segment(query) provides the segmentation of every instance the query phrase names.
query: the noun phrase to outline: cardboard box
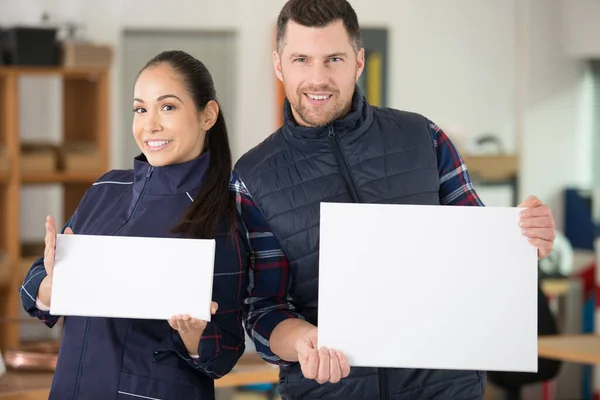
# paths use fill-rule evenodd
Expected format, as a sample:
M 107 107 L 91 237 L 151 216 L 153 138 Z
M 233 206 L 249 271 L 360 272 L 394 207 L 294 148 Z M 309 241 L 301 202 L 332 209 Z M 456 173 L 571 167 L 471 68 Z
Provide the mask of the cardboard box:
M 63 66 L 71 68 L 83 68 L 87 67 L 98 68 L 110 68 L 113 57 L 113 51 L 111 46 L 86 42 L 81 42 L 67 41 L 62 44 L 62 62 Z
M 493 181 L 504 181 L 513 179 L 518 173 L 518 159 L 516 156 L 508 155 L 487 155 L 483 156 L 465 156 L 464 161 L 471 176 L 476 180 Z
M 102 169 L 103 165 L 99 149 L 94 145 L 90 143 L 66 143 L 59 148 L 60 160 L 60 168 L 67 172 L 95 172 Z
M 26 143 L 21 145 L 21 169 L 22 173 L 35 172 L 54 172 L 57 168 L 57 156 L 55 147 L 53 145 L 44 143 Z

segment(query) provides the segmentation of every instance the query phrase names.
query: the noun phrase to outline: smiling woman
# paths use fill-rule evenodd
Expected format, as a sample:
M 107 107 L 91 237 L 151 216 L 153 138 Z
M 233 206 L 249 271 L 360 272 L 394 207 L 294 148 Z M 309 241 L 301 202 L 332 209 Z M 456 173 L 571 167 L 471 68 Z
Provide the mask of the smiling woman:
M 225 121 L 218 105 L 212 77 L 202 62 L 181 51 L 167 51 L 153 58 L 142 68 L 135 83 L 133 107 L 135 113 L 132 130 L 141 152 L 134 160 L 133 169 L 109 171 L 88 189 L 74 213 L 61 232 L 71 234 L 215 239 L 216 244 L 214 266 L 212 317 L 210 322 L 194 319 L 187 315 L 174 315 L 167 321 L 69 316 L 64 321 L 63 338 L 49 399 L 77 398 L 79 393 L 91 399 L 214 399 L 214 379 L 222 377 L 231 370 L 245 350 L 245 337 L 241 323 L 247 278 L 247 233 L 240 231 L 233 196 L 229 191 L 232 162 Z M 46 246 L 44 256 L 34 263 L 22 285 L 21 296 L 24 309 L 52 328 L 60 317 L 49 314 L 57 232 L 54 220 L 49 216 L 46 222 Z M 194 283 L 181 276 L 182 290 L 194 290 Z M 147 296 L 161 296 L 154 291 Z M 110 293 L 111 288 L 99 288 Z

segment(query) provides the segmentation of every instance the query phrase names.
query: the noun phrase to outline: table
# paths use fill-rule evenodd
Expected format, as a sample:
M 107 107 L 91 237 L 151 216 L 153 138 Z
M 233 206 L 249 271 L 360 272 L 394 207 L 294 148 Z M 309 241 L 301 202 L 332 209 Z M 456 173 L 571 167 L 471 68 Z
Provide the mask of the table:
M 46 372 L 20 372 L 10 371 L 5 375 L 0 378 L 0 400 L 47 400 L 49 395 L 49 390 L 52 380 L 52 373 Z M 222 378 L 215 381 L 215 388 L 236 387 L 254 384 L 271 383 L 278 383 L 279 368 L 263 361 L 255 354 L 244 354 L 232 372 Z
M 593 365 L 600 365 L 600 335 L 591 334 L 571 335 L 542 336 L 538 338 L 538 355 L 545 358 L 556 359 L 568 362 Z
M 563 296 L 567 294 L 569 290 L 570 281 L 568 278 L 564 278 L 554 279 L 547 278 L 541 280 L 541 288 L 544 293 L 548 296 Z

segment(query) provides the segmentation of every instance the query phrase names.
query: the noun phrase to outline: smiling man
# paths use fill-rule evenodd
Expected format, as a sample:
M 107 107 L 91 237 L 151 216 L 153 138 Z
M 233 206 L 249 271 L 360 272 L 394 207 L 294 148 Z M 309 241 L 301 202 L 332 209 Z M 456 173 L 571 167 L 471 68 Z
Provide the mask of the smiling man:
M 319 216 L 320 202 L 334 202 L 482 206 L 462 159 L 449 139 L 433 122 L 418 114 L 369 105 L 356 83 L 364 68 L 364 50 L 360 44 L 360 31 L 356 14 L 347 0 L 289 0 L 282 9 L 277 22 L 277 48 L 273 54 L 274 70 L 285 86 L 284 125 L 240 159 L 236 165 L 231 186 L 237 197 L 237 205 L 247 227 L 252 248 L 249 296 L 246 302 L 246 327 L 265 361 L 281 365 L 280 391 L 284 399 L 482 399 L 485 391 L 485 372 L 480 371 L 350 368 L 344 355 L 332 349 L 319 348 L 317 342 Z M 555 234 L 553 218 L 549 208 L 534 196 L 521 205 L 527 208 L 520 222 L 524 234 L 543 258 L 550 253 Z M 360 318 L 341 328 L 340 334 L 352 335 L 352 324 L 369 324 L 376 330 L 379 321 Z M 389 341 L 395 341 L 395 332 L 389 332 Z M 408 320 L 406 329 L 412 329 Z

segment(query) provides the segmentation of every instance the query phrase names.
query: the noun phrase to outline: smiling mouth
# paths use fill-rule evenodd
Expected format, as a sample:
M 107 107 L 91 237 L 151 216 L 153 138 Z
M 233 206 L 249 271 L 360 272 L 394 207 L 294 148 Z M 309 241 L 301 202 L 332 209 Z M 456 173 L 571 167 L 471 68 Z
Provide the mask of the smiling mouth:
M 304 94 L 310 103 L 316 105 L 323 105 L 327 103 L 331 98 L 334 95 L 330 94 L 316 94 L 304 93 Z
M 162 150 L 164 148 L 169 145 L 172 141 L 170 140 L 151 140 L 149 141 L 145 141 L 146 146 L 149 150 L 154 151 Z

